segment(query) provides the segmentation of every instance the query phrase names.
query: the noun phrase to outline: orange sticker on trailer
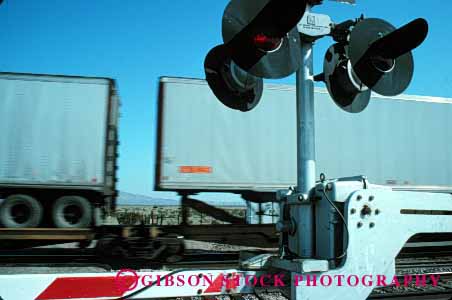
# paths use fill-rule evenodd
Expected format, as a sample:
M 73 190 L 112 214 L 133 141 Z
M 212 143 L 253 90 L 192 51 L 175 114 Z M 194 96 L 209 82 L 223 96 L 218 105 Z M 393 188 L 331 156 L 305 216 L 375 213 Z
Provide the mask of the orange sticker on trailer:
M 212 173 L 212 167 L 208 166 L 180 166 L 179 169 L 179 173 L 192 174 L 208 174 Z

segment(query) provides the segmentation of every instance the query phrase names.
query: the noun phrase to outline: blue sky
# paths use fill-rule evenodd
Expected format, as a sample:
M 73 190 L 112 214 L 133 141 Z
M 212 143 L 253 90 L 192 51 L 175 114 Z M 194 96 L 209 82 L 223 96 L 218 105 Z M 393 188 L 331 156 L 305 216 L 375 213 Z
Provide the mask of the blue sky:
M 203 64 L 204 58 L 209 49 L 221 42 L 221 18 L 228 1 L 224 0 L 121 0 L 5 0 L 0 9 L 0 71 L 111 77 L 117 80 L 122 101 L 120 139 L 120 189 L 128 192 L 152 195 L 154 170 L 157 84 L 160 75 L 204 78 Z M 452 49 L 450 15 L 452 11 L 452 1 L 443 1 L 397 0 L 357 0 L 357 5 L 353 6 L 326 1 L 324 5 L 315 8 L 315 12 L 328 14 L 337 22 L 358 17 L 362 13 L 367 17 L 379 17 L 387 20 L 396 26 L 400 26 L 417 17 L 423 17 L 430 22 L 430 33 L 425 43 L 415 51 L 415 77 L 406 93 L 447 97 L 452 97 L 451 53 Z M 315 45 L 315 70 L 320 71 L 325 50 L 331 43 L 331 39 L 326 38 Z M 294 83 L 294 76 L 278 81 L 282 83 Z

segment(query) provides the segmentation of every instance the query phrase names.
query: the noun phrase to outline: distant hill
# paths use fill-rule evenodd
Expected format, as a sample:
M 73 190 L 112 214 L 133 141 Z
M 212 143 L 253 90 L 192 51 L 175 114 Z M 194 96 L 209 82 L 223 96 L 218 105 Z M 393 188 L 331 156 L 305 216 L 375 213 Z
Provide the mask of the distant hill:
M 117 200 L 118 205 L 128 205 L 139 206 L 143 205 L 156 206 L 175 206 L 179 205 L 180 201 L 175 199 L 170 199 L 160 198 L 152 196 L 141 195 L 120 191 Z M 204 202 L 217 206 L 245 206 L 245 201 L 235 200 L 226 201 L 222 200 L 213 200 L 209 199 Z M 193 198 L 198 199 L 200 198 L 194 195 Z
M 139 205 L 162 206 L 175 206 L 179 205 L 179 200 L 171 199 L 166 199 L 153 197 L 142 195 L 134 194 L 120 191 L 117 201 L 118 205 Z

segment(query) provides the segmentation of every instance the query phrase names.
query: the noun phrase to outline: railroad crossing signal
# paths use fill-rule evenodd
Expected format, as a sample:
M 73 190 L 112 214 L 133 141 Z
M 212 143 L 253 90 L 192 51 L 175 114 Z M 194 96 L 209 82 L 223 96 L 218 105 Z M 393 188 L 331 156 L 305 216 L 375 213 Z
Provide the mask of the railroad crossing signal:
M 292 271 L 310 269 L 315 272 L 328 274 L 333 256 L 339 250 L 335 243 L 331 243 L 331 237 L 344 241 L 345 235 L 330 229 L 326 237 L 317 229 L 326 226 L 327 219 L 316 213 L 323 210 L 317 203 L 315 145 L 314 80 L 325 82 L 329 92 L 336 104 L 346 111 L 354 113 L 363 111 L 369 103 L 371 91 L 386 95 L 395 95 L 404 91 L 410 82 L 413 74 L 413 60 L 411 52 L 425 40 L 428 32 L 428 23 L 423 19 L 418 19 L 398 29 L 381 19 L 365 19 L 351 20 L 338 24 L 333 24 L 328 16 L 310 13 L 310 8 L 322 2 L 321 0 L 292 1 L 290 6 L 289 1 L 275 0 L 231 0 L 223 18 L 223 35 L 224 45 L 218 46 L 210 51 L 205 62 L 207 81 L 215 94 L 226 106 L 244 111 L 254 108 L 259 101 L 262 93 L 262 78 L 280 78 L 297 71 L 296 95 L 297 157 L 297 188 L 278 192 L 282 213 L 279 224 L 281 257 L 269 262 L 276 267 Z M 330 35 L 337 42 L 329 48 L 325 56 L 323 73 L 313 77 L 313 40 Z M 325 299 L 325 291 L 318 289 L 309 294 L 306 289 L 294 287 L 291 294 L 293 299 Z M 350 254 L 347 250 L 350 241 L 347 221 L 332 201 L 328 199 L 326 189 L 323 185 L 325 197 L 342 218 L 348 242 L 343 245 L 343 253 L 333 260 L 341 259 Z M 324 253 L 318 252 L 318 245 L 329 247 Z M 352 259 L 349 268 L 357 269 L 358 263 Z M 341 2 L 353 4 L 354 0 L 337 0 Z M 323 297 L 309 297 L 316 294 Z
M 428 31 L 428 23 L 423 19 L 417 19 L 398 29 L 382 19 L 360 19 L 353 25 L 346 37 L 338 38 L 340 42 L 330 47 L 326 53 L 324 63 L 324 75 L 318 77 L 325 81 L 329 92 L 336 104 L 348 112 L 361 112 L 369 103 L 371 91 L 387 96 L 394 96 L 403 92 L 408 86 L 412 78 L 414 69 L 413 58 L 411 51 L 420 45 L 426 38 Z
M 216 96 L 222 103 L 231 108 L 243 111 L 252 110 L 258 103 L 262 95 L 263 85 L 262 78 L 283 78 L 295 72 L 301 66 L 300 50 L 301 52 L 300 38 L 296 28 L 305 11 L 307 4 L 306 0 L 254 0 L 250 1 L 238 0 L 232 0 L 225 9 L 222 25 L 222 31 L 224 44 L 213 48 L 208 54 L 204 63 L 206 78 L 210 87 Z
M 337 43 L 330 47 L 325 56 L 323 73 L 314 78 L 318 81 L 324 81 L 331 96 L 336 104 L 344 110 L 354 113 L 360 112 L 366 108 L 370 100 L 371 91 L 388 96 L 400 94 L 408 87 L 413 75 L 413 58 L 411 52 L 425 40 L 428 32 L 428 23 L 423 19 L 417 19 L 398 29 L 382 19 L 364 19 L 350 20 L 340 24 L 333 24 L 329 16 L 304 11 L 311 6 L 321 4 L 321 0 L 231 0 L 224 12 L 222 23 L 223 44 L 214 48 L 208 53 L 204 64 L 206 76 L 209 86 L 220 101 L 230 108 L 242 111 L 249 111 L 259 103 L 263 90 L 263 78 L 283 78 L 297 71 L 302 63 L 301 51 L 302 43 L 308 43 L 325 36 L 332 36 Z M 354 0 L 335 0 L 333 1 L 354 4 Z

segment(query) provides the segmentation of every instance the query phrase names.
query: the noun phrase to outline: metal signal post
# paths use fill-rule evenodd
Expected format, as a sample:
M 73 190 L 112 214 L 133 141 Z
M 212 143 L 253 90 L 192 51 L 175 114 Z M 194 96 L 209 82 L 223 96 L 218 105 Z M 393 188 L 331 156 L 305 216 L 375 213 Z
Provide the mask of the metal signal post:
M 315 129 L 314 98 L 313 61 L 313 43 L 302 39 L 301 42 L 301 66 L 296 73 L 296 91 L 297 113 L 297 191 L 302 204 L 295 206 L 296 214 L 296 219 L 299 220 L 296 245 L 289 245 L 290 248 L 297 249 L 296 252 L 302 257 L 312 257 L 314 249 L 314 233 L 313 226 L 314 222 L 313 207 L 311 201 L 310 193 L 315 186 L 316 167 L 315 156 Z M 310 12 L 310 6 L 308 3 L 306 12 Z

